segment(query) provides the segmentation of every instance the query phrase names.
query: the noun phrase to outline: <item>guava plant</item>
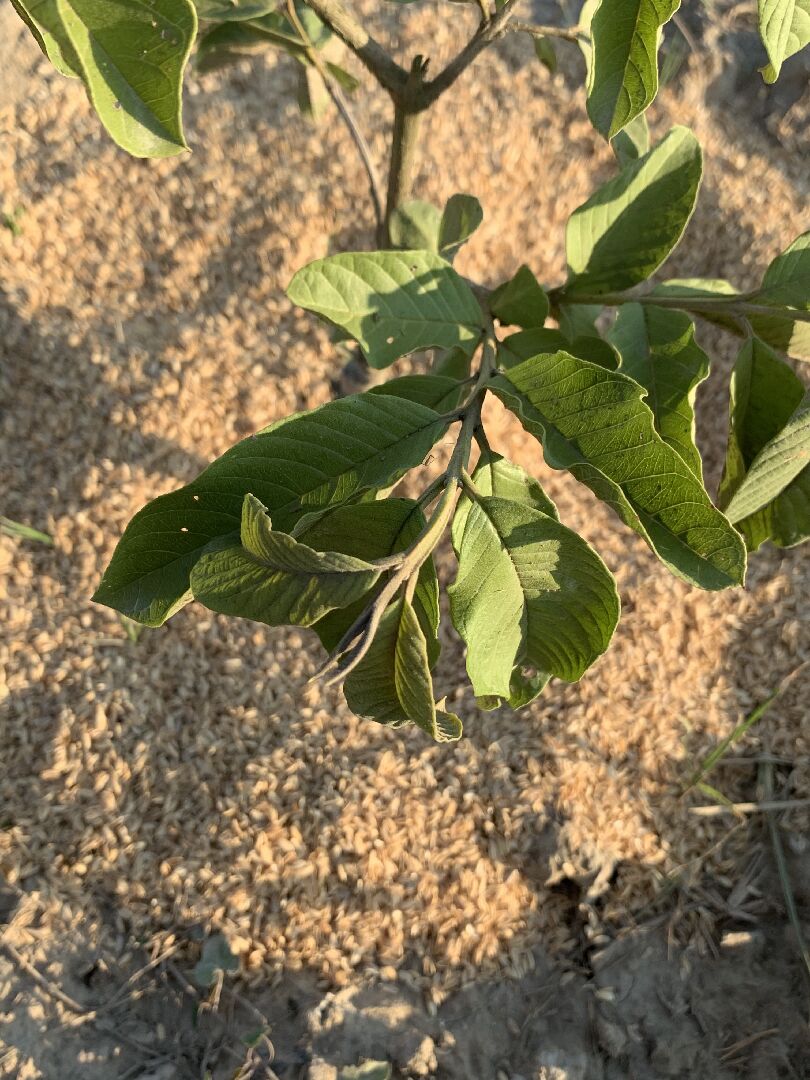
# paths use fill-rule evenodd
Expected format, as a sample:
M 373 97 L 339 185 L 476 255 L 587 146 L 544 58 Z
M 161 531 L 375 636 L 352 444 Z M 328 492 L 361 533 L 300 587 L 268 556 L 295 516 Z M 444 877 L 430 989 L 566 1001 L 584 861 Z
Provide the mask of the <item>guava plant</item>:
M 327 93 L 349 127 L 368 174 L 379 226 L 378 251 L 334 254 L 298 270 L 288 288 L 289 301 L 318 315 L 358 345 L 371 368 L 385 368 L 403 356 L 433 349 L 431 367 L 279 421 L 232 447 L 189 484 L 144 506 L 127 526 L 94 598 L 144 625 L 159 626 L 193 598 L 213 611 L 269 624 L 311 627 L 329 652 L 320 676 L 341 685 L 355 713 L 394 727 L 414 722 L 437 740 L 458 739 L 462 723 L 436 700 L 431 674 L 439 652 L 440 593 L 432 554 L 449 529 L 458 565 L 449 593 L 450 616 L 466 647 L 467 672 L 481 708 L 526 706 L 553 678 L 576 681 L 608 647 L 621 609 L 615 581 L 597 553 L 564 523 L 538 482 L 490 445 L 481 416 L 486 394 L 497 396 L 536 440 L 549 467 L 568 471 L 643 539 L 671 572 L 697 588 L 716 590 L 743 585 L 748 550 L 797 544 L 810 535 L 810 395 L 783 354 L 810 361 L 810 232 L 773 259 L 757 289 L 742 293 L 723 280 L 651 280 L 683 236 L 699 194 L 702 150 L 690 130 L 677 126 L 652 147 L 643 114 L 657 93 L 659 45 L 679 0 L 587 0 L 576 26 L 538 26 L 516 19 L 522 0 L 479 1 L 480 26 L 460 53 L 432 78 L 423 56 L 402 67 L 339 0 L 74 0 L 12 0 L 15 7 L 58 70 L 81 79 L 101 120 L 114 140 L 136 156 L 163 156 L 186 150 L 181 120 L 182 79 L 195 39 L 197 63 L 209 68 L 255 48 L 281 48 L 302 65 L 311 112 Z M 567 279 L 546 289 L 526 265 L 494 289 L 468 281 L 453 268 L 454 255 L 481 222 L 481 205 L 470 195 L 454 195 L 442 211 L 409 196 L 421 116 L 480 54 L 508 31 L 532 35 L 540 60 L 553 64 L 555 40 L 578 43 L 586 58 L 588 115 L 616 152 L 616 174 L 571 215 L 566 228 Z M 730 383 L 730 426 L 725 469 L 715 505 L 705 487 L 695 437 L 694 396 L 711 363 L 695 337 L 696 316 L 743 339 Z M 352 51 L 394 101 L 387 194 L 345 96 L 357 83 L 341 66 L 338 43 Z M 810 40 L 810 0 L 759 0 L 758 15 L 771 82 L 786 59 Z M 404 474 L 423 469 L 432 448 L 452 430 L 449 464 L 412 499 L 396 494 Z

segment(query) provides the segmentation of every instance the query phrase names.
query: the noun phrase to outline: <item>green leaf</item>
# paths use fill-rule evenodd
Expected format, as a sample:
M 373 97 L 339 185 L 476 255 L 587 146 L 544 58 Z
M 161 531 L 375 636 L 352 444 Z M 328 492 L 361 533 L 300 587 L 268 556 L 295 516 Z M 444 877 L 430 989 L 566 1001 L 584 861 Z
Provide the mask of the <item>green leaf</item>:
M 726 515 L 732 523 L 737 523 L 769 504 L 787 488 L 810 463 L 810 391 L 808 391 L 781 431 L 763 447 L 751 463 L 745 478 L 725 508 Z
M 369 561 L 394 555 L 408 548 L 419 536 L 426 524 L 421 508 L 413 500 L 388 498 L 384 500 L 337 508 L 301 533 L 307 543 L 317 548 L 326 548 Z M 353 711 L 385 723 L 407 723 L 408 719 L 401 711 L 393 691 L 393 682 L 378 686 L 379 696 L 369 703 L 364 660 L 344 683 L 344 692 Z M 426 638 L 431 668 L 441 652 L 438 637 L 439 615 L 439 589 L 433 560 L 428 560 L 419 571 L 413 603 Z M 326 649 L 331 651 L 368 604 L 370 597 L 326 616 L 314 627 Z
M 274 11 L 277 6 L 277 0 L 193 0 L 199 18 L 214 22 L 237 21 L 251 20 L 268 14 Z
M 465 194 L 455 194 L 448 200 L 441 217 L 439 232 L 439 253 L 451 263 L 459 249 L 467 242 L 483 221 L 483 211 L 479 200 L 473 196 Z
M 543 327 L 549 312 L 549 300 L 529 266 L 522 265 L 510 280 L 496 288 L 490 296 L 489 301 L 490 312 L 504 325 L 516 325 L 526 328 Z
M 394 660 L 394 683 L 397 696 L 408 719 L 428 733 L 437 742 L 455 741 L 461 737 L 462 725 L 458 717 L 439 708 L 434 701 L 433 687 L 429 664 L 426 639 L 414 609 L 408 598 L 404 597 L 389 608 L 392 631 L 395 627 Z M 380 632 L 385 634 L 388 630 L 381 625 Z
M 543 444 L 545 461 L 553 468 L 568 470 L 616 511 L 622 520 L 639 534 L 671 571 L 697 587 L 713 590 L 742 584 L 745 572 L 745 550 L 738 534 L 711 502 L 702 485 L 682 459 L 655 431 L 652 413 L 642 399 L 645 391 L 629 377 L 559 352 L 535 357 L 496 377 L 489 386 Z
M 203 945 L 201 958 L 192 972 L 192 976 L 199 986 L 206 987 L 213 985 L 219 972 L 227 974 L 236 972 L 239 968 L 239 961 L 230 948 L 223 934 L 215 934 L 205 940 Z
M 460 347 L 456 347 L 448 350 L 437 350 L 431 369 L 434 375 L 452 378 L 458 380 L 463 380 L 469 378 L 471 374 L 471 357 L 469 351 Z
M 337 552 L 319 552 L 284 533 L 274 531 L 267 510 L 258 499 L 248 493 L 244 500 L 239 544 L 203 554 L 191 571 L 190 586 L 195 599 L 217 613 L 247 618 L 273 626 L 290 625 L 311 626 L 333 609 L 346 607 L 368 594 L 379 578 L 381 572 L 368 562 Z
M 4 516 L 0 516 L 0 533 L 19 539 L 40 543 L 49 546 L 54 546 L 54 540 L 50 535 L 25 524 L 13 520 Z
M 553 517 L 522 502 L 486 495 L 471 500 L 465 496 L 465 506 L 453 526 L 453 541 L 459 564 L 457 579 L 449 589 L 452 619 L 467 647 L 467 668 L 476 696 L 510 699 L 514 693 L 513 674 L 525 665 L 573 682 L 606 650 L 619 617 L 619 597 L 611 574 L 587 543 Z
M 543 36 L 533 36 L 533 43 L 536 56 L 543 66 L 552 74 L 556 73 L 558 66 L 556 51 L 553 43 L 550 38 Z
M 650 150 L 650 135 L 646 115 L 642 113 L 633 120 L 611 140 L 611 145 L 620 166 L 623 167 L 645 155 Z
M 422 404 L 440 413 L 445 413 L 457 408 L 466 388 L 457 379 L 438 375 L 408 375 L 392 379 L 369 390 L 370 394 L 392 395 Z
M 485 496 L 492 496 L 524 504 L 558 520 L 556 506 L 545 493 L 537 480 L 516 464 L 504 458 L 486 445 L 482 450 L 472 478 L 478 492 Z M 457 526 L 462 527 L 465 513 L 465 506 L 468 510 L 471 502 L 467 499 L 461 501 L 454 518 Z
M 800 236 L 781 254 L 768 267 L 760 287 L 751 297 L 752 302 L 797 309 L 806 312 L 810 311 L 810 230 Z M 773 316 L 752 315 L 750 322 L 756 334 L 770 345 L 800 359 L 810 360 L 810 323 L 794 321 L 787 310 Z
M 81 73 L 76 56 L 66 43 L 67 55 L 63 51 L 58 40 L 43 27 L 37 25 L 27 11 L 24 5 L 24 0 L 11 0 L 12 5 L 32 34 L 41 50 L 60 74 L 67 77 L 80 78 Z
M 423 250 L 438 254 L 439 250 L 439 232 L 442 218 L 441 211 L 431 203 L 423 200 L 411 200 L 396 208 L 391 215 L 389 222 L 389 233 L 392 245 L 400 249 Z
M 592 65 L 588 88 L 588 113 L 594 126 L 609 141 L 631 121 L 645 110 L 654 99 L 658 88 L 658 51 L 663 26 L 677 11 L 681 0 L 602 0 L 591 21 Z
M 543 328 L 524 331 L 509 336 L 499 344 L 498 353 L 499 366 L 507 369 L 542 353 L 552 353 L 563 351 L 581 359 L 614 370 L 619 367 L 620 357 L 613 345 L 598 336 L 586 335 L 568 341 L 562 331 Z
M 423 348 L 463 346 L 472 351 L 480 337 L 484 326 L 483 314 L 471 290 L 446 261 L 428 251 L 387 251 L 367 254 L 340 254 L 316 261 L 296 273 L 287 291 L 291 302 L 316 313 L 346 330 L 357 340 L 372 367 L 386 367 L 399 357 Z
M 701 177 L 702 166 L 700 146 L 690 130 L 676 126 L 658 145 L 605 184 L 570 216 L 566 231 L 566 250 L 569 267 L 568 293 L 596 293 L 626 289 L 643 281 L 665 261 L 680 239 L 693 212 Z
M 720 504 L 731 510 L 750 550 L 755 551 L 768 539 L 781 548 L 793 546 L 810 537 L 810 469 L 802 455 L 807 453 L 807 395 L 804 385 L 789 365 L 764 343 L 755 338 L 746 341 L 741 350 L 731 379 L 731 411 L 729 441 L 719 496 Z M 748 516 L 739 516 L 761 501 L 761 497 L 781 485 L 781 490 Z M 781 455 L 783 433 L 793 458 Z
M 602 304 L 583 304 L 579 303 L 569 304 L 559 303 L 557 315 L 560 330 L 568 341 L 572 341 L 580 337 L 600 337 L 597 321 L 605 308 Z
M 340 1070 L 338 1080 L 391 1080 L 392 1073 L 391 1066 L 388 1062 L 374 1061 L 369 1060 L 359 1065 L 345 1067 Z M 400 3 L 409 3 L 413 0 L 396 0 Z
M 709 359 L 695 340 L 695 327 L 690 317 L 680 311 L 639 304 L 628 304 L 621 307 L 616 321 L 610 333 L 610 339 L 621 355 L 621 371 L 632 378 L 647 391 L 646 401 L 653 414 L 656 431 L 679 455 L 697 477 L 702 480 L 702 460 L 695 443 L 694 403 L 697 387 L 709 375 Z
M 91 102 L 109 134 L 118 145 L 137 157 L 160 157 L 174 155 L 188 149 L 182 130 L 181 99 L 183 74 L 197 29 L 196 11 L 189 0 L 18 0 L 18 9 L 23 9 L 44 38 L 46 52 L 52 56 L 47 34 L 55 41 L 68 69 L 81 75 Z
M 693 279 L 671 279 L 656 284 L 650 295 L 672 298 L 680 297 L 687 298 L 691 297 L 711 299 L 716 298 L 718 302 L 716 311 L 701 309 L 701 318 L 737 335 L 741 333 L 740 320 L 734 316 L 723 314 L 724 300 L 739 295 L 737 290 L 727 281 L 720 279 L 691 278 Z
M 758 0 L 758 18 L 760 34 L 768 55 L 769 63 L 763 70 L 764 80 L 769 83 L 775 82 L 780 73 L 783 62 L 803 48 L 810 42 L 810 0 Z
M 421 462 L 448 426 L 432 409 L 391 396 L 363 394 L 330 402 L 310 412 L 290 417 L 233 447 L 184 488 L 151 501 L 129 523 L 93 599 L 147 625 L 159 626 L 189 600 L 189 573 L 210 542 L 239 532 L 244 496 L 251 492 L 267 507 L 278 530 L 289 531 L 301 516 L 345 502 L 363 491 L 386 487 Z

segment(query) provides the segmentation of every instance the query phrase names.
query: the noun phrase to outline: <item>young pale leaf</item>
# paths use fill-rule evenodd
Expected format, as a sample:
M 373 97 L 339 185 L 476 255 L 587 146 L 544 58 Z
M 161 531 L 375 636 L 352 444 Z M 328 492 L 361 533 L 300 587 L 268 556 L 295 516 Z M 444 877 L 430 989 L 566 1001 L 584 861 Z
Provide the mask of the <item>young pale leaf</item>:
M 454 194 L 447 202 L 441 218 L 439 230 L 439 253 L 451 263 L 459 249 L 467 242 L 483 221 L 483 212 L 480 202 L 473 196 L 465 194 Z
M 763 342 L 755 338 L 746 341 L 741 350 L 731 379 L 731 412 L 728 448 L 719 495 L 720 505 L 732 510 L 749 549 L 753 551 L 769 538 L 778 547 L 792 547 L 810 537 L 810 465 L 803 463 L 802 454 L 807 452 L 807 398 L 804 386 L 791 367 Z M 788 454 L 780 454 L 782 433 L 788 438 Z M 777 486 L 781 489 L 764 504 L 760 500 Z M 750 515 L 739 518 L 749 507 L 756 507 Z
M 338 508 L 302 534 L 307 543 L 318 548 L 325 547 L 366 560 L 380 559 L 403 551 L 415 541 L 425 526 L 424 515 L 416 502 L 402 499 L 386 499 L 375 502 Z M 347 678 L 343 688 L 348 705 L 357 715 L 397 727 L 410 721 L 396 695 L 392 663 L 393 651 L 385 649 L 378 633 L 370 653 Z M 413 605 L 424 635 L 431 669 L 438 658 L 439 593 L 436 572 L 432 560 L 428 560 L 420 570 L 413 599 Z M 370 601 L 369 597 L 347 608 L 330 612 L 314 628 L 326 649 L 332 650 Z
M 765 82 L 772 83 L 778 78 L 783 62 L 810 43 L 810 0 L 758 0 L 758 17 L 760 34 L 768 55 L 769 63 L 763 70 Z
M 439 234 L 442 217 L 440 210 L 432 204 L 423 200 L 411 200 L 396 208 L 391 215 L 389 222 L 389 233 L 391 242 L 394 247 L 402 249 L 423 250 L 438 254 L 439 250 Z
M 448 423 L 430 408 L 392 396 L 363 394 L 330 402 L 310 412 L 292 416 L 233 447 L 184 488 L 156 499 L 137 513 L 125 530 L 93 599 L 147 625 L 159 626 L 189 600 L 189 573 L 210 542 L 239 532 L 244 495 L 252 493 L 267 507 L 278 530 L 289 531 L 302 515 L 343 503 L 362 492 L 389 486 L 409 469 L 421 463 Z
M 494 290 L 489 299 L 491 313 L 504 325 L 516 325 L 526 328 L 536 328 L 543 327 L 549 312 L 549 302 L 545 292 L 528 266 L 522 265 L 510 280 L 504 283 Z
M 509 336 L 498 346 L 498 356 L 499 366 L 507 369 L 542 353 L 552 353 L 563 351 L 588 362 L 597 364 L 610 370 L 615 370 L 619 367 L 620 357 L 613 345 L 596 335 L 587 334 L 568 341 L 562 331 L 544 328 L 524 331 Z
M 70 72 L 80 74 L 96 112 L 113 140 L 130 153 L 139 157 L 160 157 L 174 155 L 188 149 L 182 130 L 181 99 L 183 74 L 197 29 L 196 11 L 190 0 L 58 0 L 17 0 L 18 7 L 24 11 L 46 41 L 46 51 L 56 61 L 48 44 L 53 39 Z
M 239 544 L 204 553 L 191 570 L 190 587 L 195 599 L 217 613 L 247 618 L 273 626 L 288 625 L 311 626 L 333 609 L 346 607 L 366 595 L 379 579 L 380 571 L 368 562 L 337 552 L 319 552 L 284 533 L 275 532 L 266 508 L 250 493 L 244 500 Z
M 477 696 L 510 699 L 514 691 L 513 676 L 516 668 L 530 666 L 573 682 L 606 650 L 619 617 L 619 599 L 613 577 L 587 543 L 553 517 L 523 503 L 494 496 L 480 496 L 467 503 L 453 526 L 453 542 L 459 562 L 458 578 L 449 590 L 452 619 L 467 647 L 467 669 Z
M 444 259 L 428 251 L 386 251 L 366 254 L 339 254 L 312 263 L 296 273 L 287 291 L 291 302 L 318 314 L 346 330 L 357 340 L 372 367 L 386 367 L 400 357 L 422 348 L 463 346 L 472 351 L 483 332 L 484 320 L 480 307 L 469 287 Z
M 620 167 L 625 166 L 645 155 L 650 150 L 650 135 L 646 115 L 642 113 L 633 120 L 610 141 Z
M 702 163 L 700 147 L 690 130 L 675 126 L 656 147 L 624 169 L 599 189 L 570 216 L 566 231 L 566 253 L 570 271 L 566 293 L 597 293 L 625 289 L 642 282 L 665 261 L 680 239 L 693 212 L 701 177 Z
M 543 442 L 545 460 L 552 468 L 567 469 L 616 511 L 622 520 L 639 534 L 671 571 L 697 587 L 714 590 L 744 583 L 746 551 L 737 532 L 711 502 L 703 486 L 683 460 L 656 432 L 650 408 L 643 402 L 644 390 L 630 378 L 560 352 L 534 357 L 492 380 L 490 387 L 518 417 L 525 428 Z
M 609 141 L 631 121 L 645 110 L 654 99 L 658 88 L 658 50 L 663 26 L 676 13 L 681 0 L 602 0 L 591 19 L 592 55 L 587 104 L 588 112 L 594 127 Z
M 697 387 L 709 375 L 709 359 L 694 339 L 695 327 L 689 316 L 679 311 L 638 304 L 622 305 L 609 337 L 621 355 L 621 371 L 632 378 L 647 391 L 646 401 L 653 414 L 656 431 L 680 456 L 698 478 L 702 480 L 702 460 L 695 443 L 694 403 Z
M 781 254 L 768 267 L 759 290 L 751 298 L 755 303 L 771 304 L 784 308 L 793 308 L 806 312 L 810 311 L 810 230 L 799 237 Z M 790 317 L 789 311 L 783 311 L 773 316 L 752 316 L 750 320 L 756 334 L 770 345 L 800 359 L 810 360 L 810 323 L 796 321 Z

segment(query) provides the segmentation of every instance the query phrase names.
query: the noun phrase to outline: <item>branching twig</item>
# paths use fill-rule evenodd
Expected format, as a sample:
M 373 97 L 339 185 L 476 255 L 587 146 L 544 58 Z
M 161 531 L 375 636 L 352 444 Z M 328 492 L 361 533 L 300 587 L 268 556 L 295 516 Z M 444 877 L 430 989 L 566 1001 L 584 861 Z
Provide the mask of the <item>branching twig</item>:
M 367 31 L 348 8 L 338 0 L 307 0 L 308 6 L 343 40 L 386 90 L 395 96 L 403 91 L 407 80 L 407 73 Z
M 577 26 L 573 27 L 559 27 L 548 25 L 540 25 L 512 20 L 508 28 L 511 32 L 523 32 L 535 37 L 551 37 L 576 42 L 587 35 L 583 29 Z
M 289 18 L 305 45 L 308 57 L 320 75 L 333 102 L 342 118 L 357 149 L 368 178 L 371 198 L 374 210 L 378 235 L 384 226 L 384 205 L 381 185 L 368 144 L 354 117 L 342 92 L 314 46 L 298 16 L 293 0 L 287 0 L 287 7 Z
M 433 79 L 425 83 L 419 98 L 419 109 L 426 109 L 436 101 L 460 76 L 475 60 L 485 48 L 504 35 L 521 0 L 507 0 L 495 16 L 488 21 L 482 20 L 477 31 L 462 51 Z

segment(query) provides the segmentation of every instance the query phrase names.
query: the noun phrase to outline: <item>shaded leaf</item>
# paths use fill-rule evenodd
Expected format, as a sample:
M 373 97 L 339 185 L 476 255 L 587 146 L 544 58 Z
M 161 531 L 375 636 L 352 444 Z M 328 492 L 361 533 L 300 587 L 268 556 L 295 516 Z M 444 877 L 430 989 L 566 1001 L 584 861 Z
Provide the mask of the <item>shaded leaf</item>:
M 533 39 L 534 50 L 538 59 L 548 71 L 552 74 L 556 73 L 558 66 L 556 51 L 553 43 L 550 38 L 543 36 L 535 36 Z
M 802 429 L 806 453 L 807 398 L 804 385 L 789 365 L 764 343 L 755 338 L 746 341 L 739 354 L 731 380 L 731 408 L 729 442 L 719 496 L 720 505 L 730 508 L 736 496 L 741 495 L 734 512 L 735 516 L 757 502 L 747 503 L 751 490 L 745 491 L 746 480 L 754 469 L 753 494 L 761 490 L 757 476 L 779 448 L 780 434 L 799 428 L 800 454 Z M 737 520 L 736 525 L 745 537 L 749 550 L 757 550 L 767 539 L 780 547 L 790 547 L 810 537 L 810 466 L 805 464 L 773 498 L 750 515 Z M 787 476 L 803 461 L 800 456 L 776 472 L 777 478 Z
M 566 232 L 566 250 L 569 267 L 569 280 L 566 293 L 586 292 L 595 293 L 625 289 L 643 281 L 665 261 L 680 239 L 693 212 L 701 177 L 702 163 L 700 147 L 692 133 L 686 128 L 676 127 L 654 148 L 601 187 L 569 217 Z
M 195 599 L 217 613 L 247 618 L 273 626 L 290 625 L 311 626 L 333 609 L 346 607 L 366 595 L 379 579 L 380 571 L 366 561 L 332 551 L 319 552 L 285 533 L 274 531 L 267 510 L 258 499 L 248 493 L 244 499 L 240 537 L 241 543 L 203 554 L 191 571 L 190 586 Z
M 420 403 L 440 413 L 449 412 L 458 407 L 466 389 L 457 379 L 438 375 L 408 375 L 390 380 L 369 390 L 370 394 L 392 395 Z
M 768 267 L 760 287 L 751 297 L 755 303 L 773 304 L 785 308 L 794 308 L 806 312 L 810 311 L 810 231 L 800 236 L 781 254 Z M 810 360 L 810 322 L 796 322 L 787 311 L 773 316 L 752 315 L 750 322 L 756 334 L 770 345 L 800 359 Z
M 171 156 L 188 149 L 182 130 L 181 101 L 183 74 L 197 29 L 196 12 L 190 0 L 58 0 L 18 0 L 16 5 L 43 36 L 44 50 L 60 67 L 60 56 L 69 73 L 80 74 L 94 108 L 112 139 L 129 153 L 141 157 Z M 52 41 L 58 46 L 59 56 L 54 55 Z
M 619 165 L 623 167 L 645 155 L 650 150 L 650 135 L 646 115 L 642 113 L 633 120 L 610 141 Z
M 564 351 L 583 360 L 614 370 L 619 367 L 620 357 L 613 345 L 596 335 L 584 335 L 569 342 L 561 331 L 546 328 L 523 331 L 509 336 L 499 344 L 498 352 L 499 366 L 506 368 L 512 367 L 539 354 Z
M 516 325 L 526 328 L 543 327 L 549 312 L 549 303 L 547 295 L 528 266 L 522 265 L 510 280 L 502 284 L 491 293 L 489 300 L 489 307 L 493 315 L 506 325 Z
M 690 317 L 683 312 L 638 304 L 628 304 L 621 307 L 609 337 L 621 355 L 621 371 L 632 378 L 647 391 L 646 402 L 653 414 L 656 431 L 679 455 L 698 478 L 702 480 L 702 460 L 695 443 L 695 427 L 694 404 L 697 387 L 709 375 L 709 359 L 695 340 L 695 327 Z
M 367 560 L 381 559 L 405 550 L 418 538 L 426 523 L 421 507 L 411 499 L 388 499 L 352 506 L 339 507 L 301 534 L 307 543 L 317 548 L 326 548 Z M 440 650 L 438 637 L 439 613 L 439 594 L 435 566 L 429 559 L 420 570 L 413 599 L 413 604 L 424 633 L 431 667 L 436 663 Z M 369 598 L 325 616 L 314 628 L 327 650 L 331 651 L 377 592 L 376 588 Z M 379 714 L 370 717 L 384 723 L 407 723 L 407 718 L 401 710 L 393 691 L 393 682 L 380 686 L 380 695 L 374 706 Z M 344 685 L 344 692 L 351 708 L 359 715 L 369 715 L 370 704 L 360 707 L 364 691 L 366 672 L 363 661 L 349 676 Z
M 37 44 L 43 53 L 50 61 L 59 73 L 66 77 L 81 78 L 81 71 L 78 60 L 67 42 L 65 40 L 65 53 L 55 36 L 36 23 L 28 13 L 25 6 L 26 0 L 11 0 L 12 5 L 32 34 Z
M 388 224 L 390 239 L 393 246 L 403 249 L 420 250 L 439 253 L 439 232 L 442 218 L 441 211 L 431 203 L 423 200 L 411 200 L 394 209 Z
M 215 22 L 251 20 L 269 14 L 275 10 L 278 0 L 193 0 L 199 18 Z
M 441 217 L 439 232 L 439 253 L 451 263 L 459 249 L 466 243 L 483 221 L 483 211 L 479 200 L 472 195 L 462 194 L 455 194 L 448 200 Z
M 313 411 L 286 418 L 265 431 L 240 442 L 204 470 L 191 484 L 148 503 L 129 523 L 93 599 L 148 625 L 160 625 L 189 600 L 189 573 L 209 543 L 220 537 L 235 536 L 240 527 L 243 497 L 251 492 L 267 507 L 278 530 L 289 531 L 302 515 L 342 503 L 366 490 L 385 488 L 421 461 L 448 426 L 432 409 L 388 395 L 363 394 L 330 402 Z
M 526 665 L 574 682 L 607 647 L 618 620 L 620 603 L 612 575 L 587 543 L 553 517 L 525 503 L 488 495 L 471 500 L 465 496 L 462 512 L 453 525 L 453 542 L 459 562 L 458 577 L 449 590 L 452 619 L 467 647 L 467 668 L 476 696 L 509 699 L 522 688 L 513 685 L 514 671 Z
M 609 141 L 632 120 L 644 111 L 655 97 L 658 87 L 658 51 L 663 26 L 678 9 L 681 0 L 602 0 L 591 19 L 592 54 L 587 103 L 588 112 L 594 127 Z
M 567 469 L 616 511 L 624 522 L 637 532 L 674 574 L 703 589 L 721 589 L 744 582 L 745 550 L 737 533 L 711 502 L 702 485 L 682 459 L 655 431 L 652 413 L 642 399 L 644 390 L 628 377 L 560 352 L 534 357 L 492 380 L 490 387 L 518 417 L 525 428 L 542 441 L 545 460 L 552 468 Z
M 472 350 L 479 339 L 484 325 L 483 314 L 471 290 L 446 261 L 427 251 L 389 251 L 364 254 L 340 254 L 314 262 L 296 273 L 287 291 L 291 302 L 318 314 L 348 331 L 358 342 L 372 367 L 384 368 L 398 358 L 419 349 L 462 345 Z

